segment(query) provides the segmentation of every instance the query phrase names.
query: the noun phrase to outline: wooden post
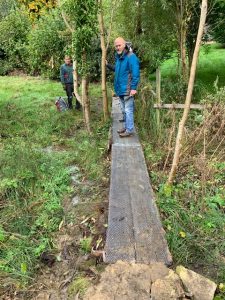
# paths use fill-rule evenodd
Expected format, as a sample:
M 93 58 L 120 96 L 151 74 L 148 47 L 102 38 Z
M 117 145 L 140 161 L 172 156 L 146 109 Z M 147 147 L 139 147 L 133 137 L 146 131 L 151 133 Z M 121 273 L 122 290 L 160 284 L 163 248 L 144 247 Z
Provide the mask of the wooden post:
M 157 103 L 160 104 L 161 104 L 161 71 L 159 66 L 156 70 L 156 93 Z
M 160 105 L 161 103 L 161 71 L 159 66 L 156 70 L 156 96 L 157 104 Z M 161 128 L 160 123 L 160 112 L 158 109 L 156 112 L 156 119 L 157 129 L 159 133 Z
M 181 149 L 182 147 L 182 141 L 185 123 L 186 123 L 190 109 L 190 107 L 192 96 L 193 91 L 196 72 L 197 63 L 201 44 L 202 37 L 204 29 L 207 13 L 207 4 L 208 4 L 207 0 L 202 0 L 201 13 L 199 26 L 197 38 L 194 53 L 191 67 L 188 87 L 186 96 L 184 112 L 182 117 L 179 123 L 179 126 L 177 135 L 175 148 L 173 160 L 171 169 L 167 183 L 167 184 L 171 185 L 173 182 L 178 167 Z
M 108 101 L 107 93 L 106 76 L 106 59 L 107 49 L 104 34 L 105 36 L 104 30 L 104 26 L 103 9 L 102 0 L 99 0 L 99 13 L 98 17 L 100 33 L 100 38 L 102 54 L 101 61 L 101 76 L 102 84 L 101 82 L 102 87 L 103 107 L 104 120 L 106 121 L 107 120 L 109 116 Z
M 83 76 L 82 79 L 82 101 L 84 114 L 84 118 L 87 129 L 89 133 L 91 133 L 90 120 L 90 101 L 88 95 L 88 80 L 87 76 Z

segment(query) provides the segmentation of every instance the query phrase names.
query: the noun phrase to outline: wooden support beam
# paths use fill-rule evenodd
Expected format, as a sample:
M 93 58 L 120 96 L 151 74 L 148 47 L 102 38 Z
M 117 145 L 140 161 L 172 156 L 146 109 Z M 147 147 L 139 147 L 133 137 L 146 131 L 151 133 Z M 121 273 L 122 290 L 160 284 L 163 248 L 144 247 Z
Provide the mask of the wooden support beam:
M 159 109 L 184 109 L 185 105 L 183 104 L 176 104 L 178 103 L 170 104 L 162 104 L 156 103 L 155 105 L 154 103 L 154 108 Z M 202 110 L 206 107 L 204 105 L 198 104 L 191 104 L 190 107 L 190 109 L 195 109 Z

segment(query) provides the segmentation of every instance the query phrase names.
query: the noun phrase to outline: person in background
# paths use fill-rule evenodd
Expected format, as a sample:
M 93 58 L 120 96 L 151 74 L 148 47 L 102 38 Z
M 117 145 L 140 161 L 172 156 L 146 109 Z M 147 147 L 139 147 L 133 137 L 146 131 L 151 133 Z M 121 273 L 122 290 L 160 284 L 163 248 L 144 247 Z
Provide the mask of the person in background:
M 61 65 L 60 70 L 60 79 L 64 89 L 66 92 L 68 99 L 68 105 L 69 109 L 71 109 L 73 108 L 72 104 L 74 88 L 73 77 L 73 65 L 70 56 L 65 56 L 64 60 L 64 64 Z M 80 102 L 76 99 L 76 101 L 75 108 L 79 110 L 81 106 Z
M 118 37 L 114 43 L 116 51 L 116 59 L 115 66 L 107 65 L 107 67 L 115 72 L 114 83 L 115 94 L 119 97 L 120 101 L 121 110 L 123 114 L 123 120 L 125 124 L 124 128 L 117 131 L 121 138 L 126 137 L 132 136 L 134 132 L 134 96 L 137 92 L 137 88 L 140 78 L 140 74 L 139 61 L 137 57 L 127 45 L 125 40 L 121 37 Z

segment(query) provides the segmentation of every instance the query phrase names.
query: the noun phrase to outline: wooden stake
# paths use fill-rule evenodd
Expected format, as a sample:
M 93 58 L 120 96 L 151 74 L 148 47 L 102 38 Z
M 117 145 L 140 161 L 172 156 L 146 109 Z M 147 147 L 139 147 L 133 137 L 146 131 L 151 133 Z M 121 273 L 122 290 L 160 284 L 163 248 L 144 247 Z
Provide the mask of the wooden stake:
M 103 107 L 104 120 L 106 121 L 107 120 L 109 116 L 108 103 L 107 91 L 106 78 L 106 52 L 107 52 L 104 35 L 104 24 L 103 13 L 102 0 L 99 0 L 99 7 L 100 9 L 98 17 L 100 32 L 100 37 L 102 54 L 101 61 L 101 69 L 102 87 L 103 106 Z
M 196 72 L 197 63 L 199 54 L 200 47 L 206 19 L 207 11 L 207 0 L 202 0 L 201 13 L 199 26 L 197 38 L 191 67 L 188 88 L 185 102 L 185 106 L 182 118 L 179 124 L 179 126 L 176 141 L 175 150 L 174 154 L 173 161 L 167 184 L 171 185 L 172 184 L 175 177 L 179 162 L 180 152 L 181 151 L 183 134 L 185 124 L 187 120 L 190 108 L 194 84 Z

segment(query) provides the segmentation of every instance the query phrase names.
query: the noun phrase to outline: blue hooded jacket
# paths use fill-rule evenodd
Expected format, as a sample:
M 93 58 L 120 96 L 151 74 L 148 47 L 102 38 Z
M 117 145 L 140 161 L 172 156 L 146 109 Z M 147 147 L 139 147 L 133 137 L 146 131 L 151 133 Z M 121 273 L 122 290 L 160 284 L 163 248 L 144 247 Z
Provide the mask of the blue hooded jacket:
M 114 84 L 114 88 L 117 95 L 118 96 L 128 95 L 130 94 L 130 90 L 136 90 L 140 79 L 140 76 L 139 61 L 137 57 L 134 53 L 129 52 L 125 52 L 121 55 L 116 54 L 115 73 Z

